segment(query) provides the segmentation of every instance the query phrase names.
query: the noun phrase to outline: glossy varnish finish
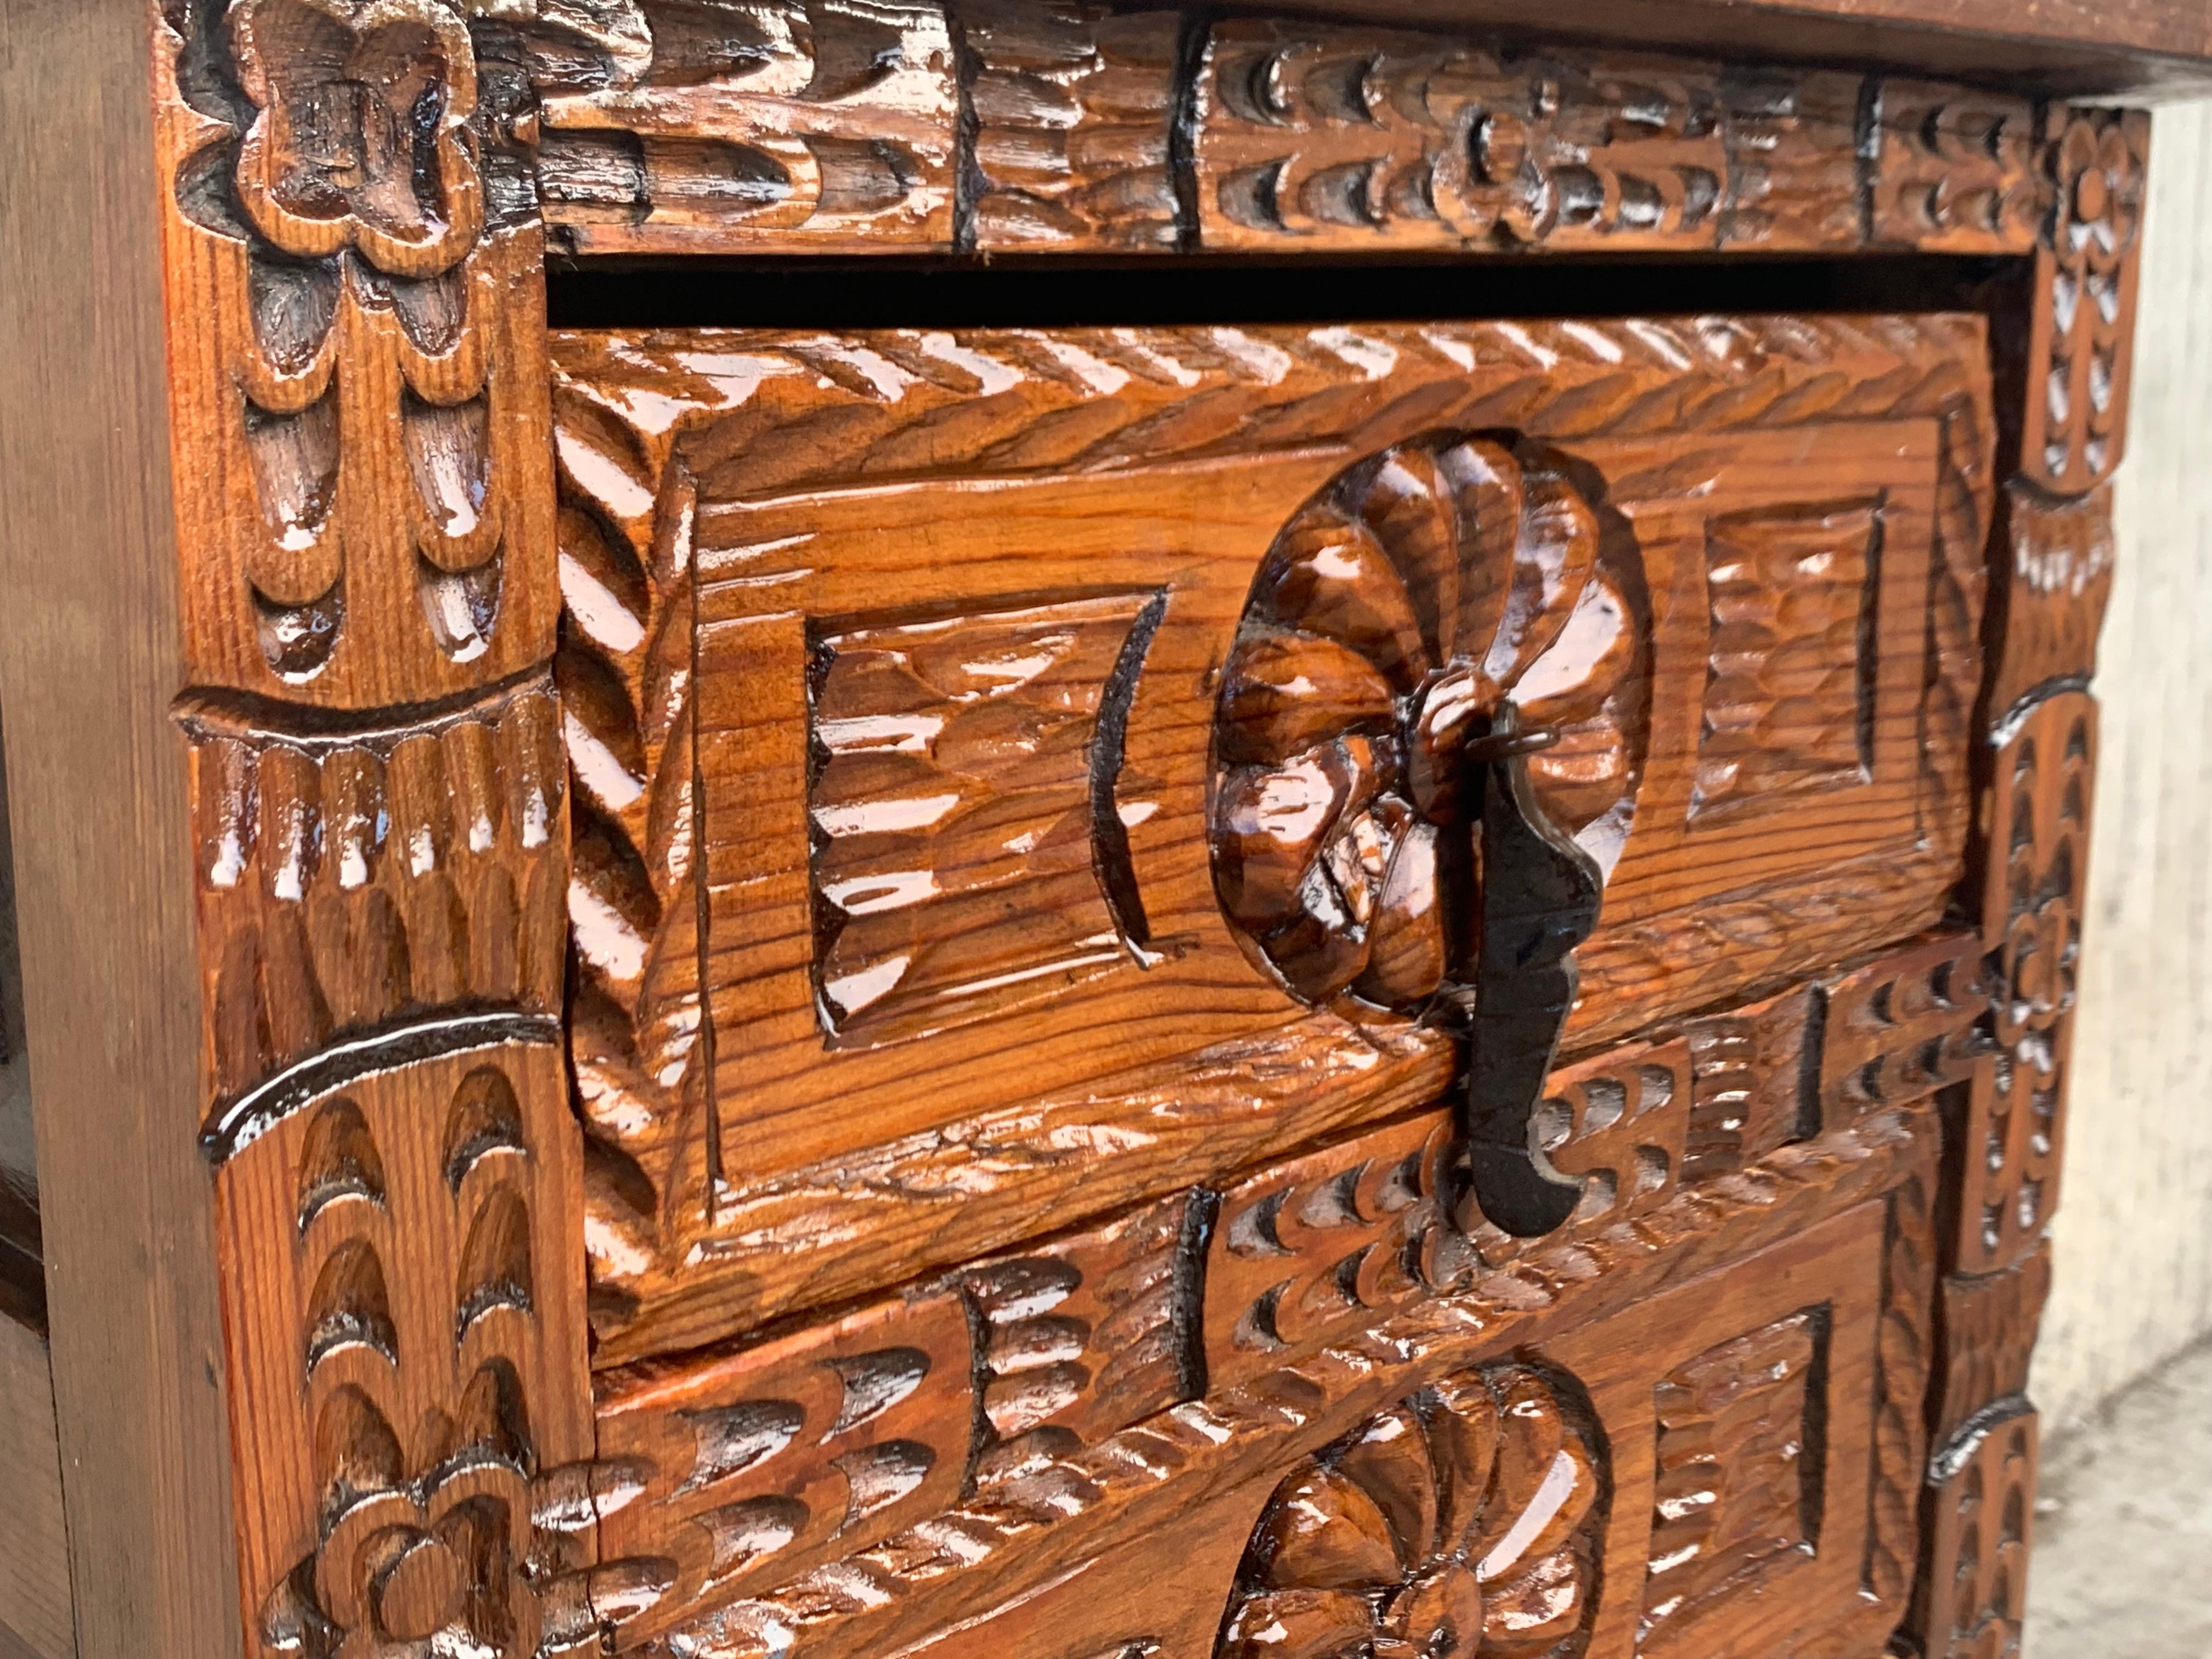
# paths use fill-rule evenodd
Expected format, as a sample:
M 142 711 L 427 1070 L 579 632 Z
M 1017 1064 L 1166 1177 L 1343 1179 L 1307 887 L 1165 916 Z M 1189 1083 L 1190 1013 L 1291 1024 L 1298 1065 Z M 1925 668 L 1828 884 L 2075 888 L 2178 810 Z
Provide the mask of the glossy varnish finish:
M 714 27 L 674 0 L 630 0 L 586 43 L 524 26 L 516 58 L 542 98 L 535 169 L 552 232 L 582 254 L 675 254 L 779 249 L 1161 253 L 1182 251 L 1554 252 L 2028 252 L 2059 197 L 2077 214 L 2080 156 L 2045 170 L 2042 127 L 2064 106 L 1909 76 L 1783 67 L 1750 70 L 1723 58 L 1543 46 L 1432 6 L 1409 28 L 1350 26 L 1319 17 L 1112 8 L 1080 0 L 902 0 L 894 6 L 779 2 Z
M 2097 724 L 2088 686 L 2122 447 L 2148 125 L 2005 76 L 2081 32 L 2062 12 L 1948 80 L 1741 63 L 1764 25 L 1918 23 L 1967 54 L 1988 14 L 1851 0 L 1738 9 L 1749 33 L 1642 52 L 1653 14 L 1586 7 L 1593 42 L 1524 50 L 1441 4 L 1118 9 L 1068 2 L 173 0 L 150 8 L 154 100 L 129 93 L 143 217 L 113 223 L 143 325 L 161 244 L 171 495 L 112 524 L 90 567 L 115 628 L 9 629 L 4 664 L 52 1328 L 9 1360 L 8 1455 L 63 1476 L 0 1639 L 58 1651 L 52 1549 L 68 1529 L 78 1650 L 397 1659 L 425 1651 L 1204 1659 L 1977 1654 L 2014 1639 L 2037 1452 L 2026 1368 L 2049 1276 Z M 1524 255 L 1978 255 L 2013 279 L 1936 309 L 1501 322 L 547 334 L 546 247 L 578 254 Z M 46 548 L 67 544 L 46 484 L 9 520 L 9 581 L 66 617 Z M 70 812 L 79 761 L 136 805 L 97 879 Z M 163 445 L 143 326 L 116 339 L 142 449 Z M 2083 75 L 2186 42 L 2146 0 Z M 62 373 L 52 333 L 18 342 L 37 374 Z
M 590 1503 L 562 1497 L 560 1469 L 588 1458 L 579 1155 L 558 1049 L 568 822 L 550 666 L 556 612 L 538 226 L 529 195 L 509 187 L 517 77 L 442 4 L 369 9 L 292 5 L 171 6 L 154 24 L 154 72 L 168 301 L 173 319 L 170 403 L 185 648 L 173 714 L 190 757 L 204 1055 L 198 1139 L 213 1170 L 231 1392 L 240 1607 L 247 1650 L 319 1655 L 459 1644 L 504 1651 L 568 1652 L 592 1641 Z
M 1123 1194 L 1135 1197 L 1413 1101 L 1389 1073 L 1220 1121 L 1201 1152 L 1162 1112 L 1190 1067 L 1263 1079 L 1280 1055 L 1353 1073 L 1380 1050 L 1448 1066 L 1431 1009 L 1468 941 L 1445 937 L 1459 750 L 1501 697 L 1563 734 L 1527 763 L 1538 799 L 1608 874 L 1566 1041 L 1582 1048 L 1900 936 L 1940 917 L 1967 829 L 1962 740 L 1977 679 L 1988 418 L 1978 326 L 1933 319 L 1912 324 L 1707 323 L 1002 335 L 564 338 L 560 407 L 575 626 L 568 662 L 580 807 L 579 953 L 611 1049 L 581 1055 L 586 1115 L 653 1188 L 606 1188 L 593 1208 L 603 1245 L 602 1364 L 955 1261 Z M 618 700 L 593 644 L 645 635 L 612 601 L 623 568 L 679 592 L 630 583 L 665 634 Z M 638 434 L 625 409 L 688 411 L 672 439 Z M 1422 430 L 1504 435 L 1410 445 Z M 1082 1134 L 1079 1182 L 1055 1172 Z

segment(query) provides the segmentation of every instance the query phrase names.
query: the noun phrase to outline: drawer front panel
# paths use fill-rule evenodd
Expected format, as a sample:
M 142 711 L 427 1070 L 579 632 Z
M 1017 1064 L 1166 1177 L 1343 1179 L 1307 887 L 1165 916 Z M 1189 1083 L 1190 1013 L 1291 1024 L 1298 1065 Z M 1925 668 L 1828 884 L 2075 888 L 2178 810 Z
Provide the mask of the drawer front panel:
M 1938 919 L 1960 874 L 1990 471 L 1987 350 L 1978 319 L 1933 318 L 884 334 L 574 335 L 556 338 L 569 617 L 562 672 L 578 787 L 579 1074 L 612 1175 L 592 1194 L 601 1364 L 696 1342 L 988 1251 L 1442 1097 L 1455 1062 L 1431 1009 L 1450 875 L 1407 876 L 1422 850 L 1424 722 L 1449 659 L 1476 664 L 1467 695 L 1487 708 L 1510 696 L 1560 739 L 1529 763 L 1538 797 L 1605 877 L 1565 1045 L 1583 1051 L 1906 937 Z
M 1477 1578 L 1487 1640 L 1529 1655 L 1723 1653 L 1756 1659 L 1793 1630 L 1819 1629 L 1836 1655 L 1875 1651 L 1901 1615 L 1911 1576 L 1933 1291 L 1937 1114 L 1927 1105 L 1870 1113 L 1739 1176 L 1661 1194 L 1629 1224 L 1604 1213 L 1523 1256 L 1453 1267 L 1425 1206 L 1389 1199 L 1436 1127 L 1418 1117 L 1276 1169 L 1221 1195 L 1211 1256 L 1188 1274 L 1205 1315 L 1181 1314 L 1164 1344 L 1204 1346 L 1182 1388 L 1138 1374 L 1127 1360 L 1159 1347 L 1116 1292 L 1152 1261 L 1161 1280 L 1180 1276 L 1143 1213 L 771 1340 L 600 1378 L 601 1570 L 639 1590 L 619 1611 L 618 1650 L 738 1656 L 792 1639 L 810 1656 L 958 1651 L 981 1630 L 1024 1659 L 1153 1651 L 1182 1659 L 1267 1653 L 1260 1635 L 1279 1619 L 1359 1655 L 1374 1617 L 1414 1582 Z M 1263 1334 L 1245 1303 L 1267 1271 L 1237 1218 L 1280 1194 L 1285 1254 Z M 1310 1198 L 1351 1185 L 1396 1213 L 1292 1229 Z M 1456 1275 L 1456 1289 L 1390 1278 L 1399 1244 L 1426 1232 L 1422 1270 Z M 961 1300 L 975 1311 L 973 1371 L 953 1334 Z M 1358 1283 L 1369 1297 L 1324 1306 L 1311 1288 Z M 1024 1398 L 1036 1406 L 1024 1439 L 997 1431 Z M 1316 1510 L 1327 1521 L 1298 1548 L 1284 1542 Z M 1377 1444 L 1412 1437 L 1413 1467 Z M 1388 1523 L 1381 1555 L 1360 1544 Z

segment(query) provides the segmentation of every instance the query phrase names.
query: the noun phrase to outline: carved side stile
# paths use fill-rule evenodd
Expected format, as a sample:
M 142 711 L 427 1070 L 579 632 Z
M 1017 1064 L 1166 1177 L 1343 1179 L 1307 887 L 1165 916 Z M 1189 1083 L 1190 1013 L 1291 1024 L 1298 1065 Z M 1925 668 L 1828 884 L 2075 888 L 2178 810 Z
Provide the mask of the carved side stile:
M 557 609 L 541 247 L 528 163 L 526 39 L 619 57 L 620 32 L 511 7 L 483 34 L 445 0 L 168 0 L 155 21 L 156 119 L 168 191 L 165 222 L 175 489 L 187 676 L 176 710 L 190 750 L 206 1043 L 203 1146 L 215 1168 L 246 1652 L 308 1659 L 456 1650 L 524 1656 L 594 1651 L 606 1582 L 594 1583 L 594 1440 L 586 1377 L 581 1160 L 561 1040 L 568 882 L 568 781 L 551 666 Z
M 2055 112 L 2044 158 L 2051 204 L 2044 237 L 2037 248 L 2019 467 L 2023 480 L 2060 497 L 2081 496 L 2112 477 L 2124 453 L 2151 119 L 2145 112 L 2079 109 Z
M 2016 476 L 2008 481 L 1993 554 L 1991 659 L 1975 756 L 1978 878 L 1967 890 L 1979 914 L 1980 988 L 1989 1000 L 1977 1057 L 1949 1117 L 1950 1220 L 1943 1234 L 1930 1417 L 1936 1433 L 1923 1495 L 1923 1557 L 1913 1634 L 1929 1658 L 2018 1650 L 2037 1461 L 2037 1417 L 2025 1393 L 2037 1323 L 2051 1284 L 2050 1225 L 2059 1195 L 2072 1030 L 2083 936 L 2099 710 L 2088 687 L 2113 568 L 2112 477 L 2124 453 L 2151 124 L 2142 112 L 2051 107 L 2036 163 L 2047 187 L 2027 301 Z

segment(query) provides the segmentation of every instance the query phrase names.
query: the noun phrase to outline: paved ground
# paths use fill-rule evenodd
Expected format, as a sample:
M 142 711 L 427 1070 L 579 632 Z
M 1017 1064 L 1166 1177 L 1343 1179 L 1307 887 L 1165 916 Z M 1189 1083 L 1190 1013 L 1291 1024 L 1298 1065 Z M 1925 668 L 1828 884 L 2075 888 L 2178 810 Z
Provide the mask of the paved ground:
M 2057 1438 L 2045 1448 L 2036 1521 L 2026 1659 L 2204 1659 L 2212 1655 L 2212 1343 L 2199 1346 L 2106 1402 L 2089 1425 Z

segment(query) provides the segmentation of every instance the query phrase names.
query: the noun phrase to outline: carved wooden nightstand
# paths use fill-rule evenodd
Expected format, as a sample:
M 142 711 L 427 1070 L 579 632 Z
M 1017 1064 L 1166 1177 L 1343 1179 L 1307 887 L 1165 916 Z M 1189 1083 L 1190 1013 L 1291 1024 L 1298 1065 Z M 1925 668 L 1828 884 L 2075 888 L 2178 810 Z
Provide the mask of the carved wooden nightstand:
M 1581 1659 L 2004 1655 L 2017 1648 L 2037 1449 L 2024 1378 L 2049 1270 L 2097 726 L 2088 683 L 2111 562 L 2150 123 L 2128 102 L 2206 77 L 2212 26 L 2185 0 L 2012 9 L 1994 0 L 1372 0 L 1182 8 L 1024 0 L 0 0 L 7 362 L 0 677 L 35 1146 L 0 1170 L 0 1656 L 640 1656 L 673 1659 Z

